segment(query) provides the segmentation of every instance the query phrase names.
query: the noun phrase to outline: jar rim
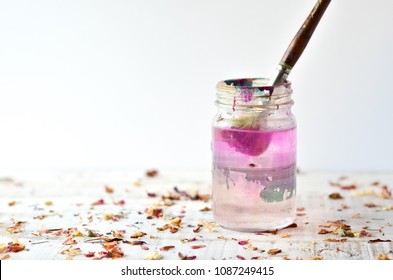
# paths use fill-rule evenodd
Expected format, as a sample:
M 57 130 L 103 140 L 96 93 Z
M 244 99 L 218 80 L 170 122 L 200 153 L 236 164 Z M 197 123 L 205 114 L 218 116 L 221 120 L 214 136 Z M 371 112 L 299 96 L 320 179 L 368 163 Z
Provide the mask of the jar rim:
M 221 81 L 217 84 L 216 103 L 219 106 L 231 107 L 234 112 L 236 109 L 247 110 L 258 110 L 275 109 L 275 110 L 292 106 L 293 102 L 291 98 L 292 89 L 291 88 L 291 82 L 287 81 L 275 86 L 268 86 L 269 79 L 265 78 L 243 78 L 239 79 L 230 79 Z
M 275 86 L 268 85 L 269 79 L 261 77 L 257 77 L 255 78 L 245 78 L 229 79 L 220 81 L 217 85 L 217 90 L 222 91 L 226 91 L 235 92 L 240 89 L 244 89 L 257 90 L 266 93 L 267 95 L 271 95 L 275 89 L 282 88 L 282 87 L 287 88 L 291 86 L 291 81 L 285 81 L 285 82 Z

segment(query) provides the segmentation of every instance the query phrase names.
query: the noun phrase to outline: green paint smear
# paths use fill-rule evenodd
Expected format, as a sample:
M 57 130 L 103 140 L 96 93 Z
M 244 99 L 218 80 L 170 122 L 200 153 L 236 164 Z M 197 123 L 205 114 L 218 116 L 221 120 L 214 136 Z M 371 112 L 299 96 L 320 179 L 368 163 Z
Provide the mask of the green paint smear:
M 261 199 L 267 202 L 276 202 L 283 201 L 284 199 L 284 195 L 286 188 L 279 188 L 276 190 L 278 188 L 273 187 L 269 187 L 261 191 L 260 194 Z M 294 191 L 292 191 L 294 190 L 290 191 L 288 197 L 285 199 L 289 199 L 293 197 Z

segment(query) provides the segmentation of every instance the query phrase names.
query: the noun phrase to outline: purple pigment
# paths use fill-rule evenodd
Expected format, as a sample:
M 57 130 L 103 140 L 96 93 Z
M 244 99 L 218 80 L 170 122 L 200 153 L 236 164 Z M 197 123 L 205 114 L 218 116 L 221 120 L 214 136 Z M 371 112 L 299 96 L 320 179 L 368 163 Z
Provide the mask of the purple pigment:
M 212 145 L 213 155 L 213 204 L 214 216 L 218 223 L 225 227 L 241 230 L 256 230 L 282 227 L 293 222 L 295 215 L 296 165 L 296 128 L 277 130 L 248 130 L 214 127 L 213 132 L 213 141 Z

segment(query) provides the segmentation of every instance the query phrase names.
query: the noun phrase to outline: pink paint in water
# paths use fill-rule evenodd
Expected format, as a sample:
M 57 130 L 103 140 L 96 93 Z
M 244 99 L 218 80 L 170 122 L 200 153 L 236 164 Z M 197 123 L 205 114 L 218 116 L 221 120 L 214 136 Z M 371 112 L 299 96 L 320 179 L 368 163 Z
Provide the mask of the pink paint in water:
M 277 130 L 248 130 L 214 127 L 213 132 L 213 141 L 212 145 L 213 155 L 213 210 L 216 221 L 223 226 L 228 228 L 246 231 L 253 231 L 278 228 L 291 224 L 295 217 L 296 166 L 296 128 Z

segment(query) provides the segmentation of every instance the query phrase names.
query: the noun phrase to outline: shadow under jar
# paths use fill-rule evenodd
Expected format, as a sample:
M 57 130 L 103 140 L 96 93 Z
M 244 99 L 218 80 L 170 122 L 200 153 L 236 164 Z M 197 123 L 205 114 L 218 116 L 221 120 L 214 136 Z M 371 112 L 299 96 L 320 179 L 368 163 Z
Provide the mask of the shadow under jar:
M 241 231 L 254 231 L 276 229 L 282 228 L 293 223 L 296 213 L 295 203 L 296 191 L 296 122 L 291 110 L 293 103 L 291 97 L 292 91 L 290 82 L 275 86 L 266 86 L 269 79 L 257 78 L 247 79 L 227 80 L 218 83 L 216 103 L 218 110 L 213 123 L 213 136 L 212 143 L 213 165 L 212 171 L 213 179 L 212 193 L 213 205 L 213 214 L 217 223 L 226 228 Z

